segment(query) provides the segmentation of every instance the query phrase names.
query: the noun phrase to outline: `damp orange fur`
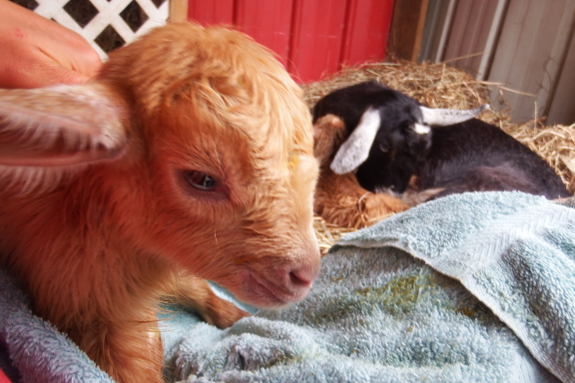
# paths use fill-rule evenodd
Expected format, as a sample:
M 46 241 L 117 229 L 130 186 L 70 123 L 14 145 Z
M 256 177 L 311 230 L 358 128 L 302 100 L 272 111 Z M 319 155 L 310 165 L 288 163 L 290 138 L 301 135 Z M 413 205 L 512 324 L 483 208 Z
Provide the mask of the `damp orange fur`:
M 390 195 L 370 192 L 362 188 L 359 184 L 353 173 L 337 175 L 330 168 L 330 164 L 334 157 L 337 150 L 346 137 L 346 131 L 343 121 L 336 116 L 330 114 L 320 118 L 314 126 L 314 154 L 320 163 L 320 173 L 314 199 L 314 211 L 328 222 L 342 227 L 355 228 L 362 228 L 370 225 L 394 213 L 400 212 L 408 209 L 410 205 L 398 198 Z
M 224 328 L 247 314 L 213 295 L 205 280 L 213 280 L 233 292 L 239 299 L 263 307 L 280 307 L 304 298 L 319 270 L 320 256 L 313 230 L 313 194 L 319 167 L 313 155 L 313 138 L 310 113 L 302 100 L 301 91 L 271 53 L 240 33 L 221 28 L 202 28 L 191 23 L 160 27 L 142 39 L 113 53 L 96 80 L 86 85 L 64 86 L 33 90 L 0 90 L 0 180 L 5 185 L 0 192 L 0 266 L 18 278 L 32 297 L 34 311 L 68 334 L 97 364 L 119 382 L 161 382 L 161 347 L 158 340 L 156 317 L 159 302 L 165 294 L 196 309 L 206 321 Z

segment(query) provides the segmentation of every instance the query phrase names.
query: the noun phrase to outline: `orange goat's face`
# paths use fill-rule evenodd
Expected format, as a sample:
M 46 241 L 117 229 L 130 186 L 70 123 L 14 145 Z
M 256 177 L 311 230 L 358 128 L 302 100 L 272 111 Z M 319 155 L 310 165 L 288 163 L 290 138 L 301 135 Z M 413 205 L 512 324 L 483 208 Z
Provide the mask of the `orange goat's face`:
M 151 180 L 151 187 L 145 189 L 141 211 L 146 226 L 134 230 L 147 238 L 139 238 L 158 254 L 166 255 L 197 275 L 225 286 L 241 299 L 260 306 L 274 307 L 302 299 L 319 271 L 320 256 L 313 229 L 313 196 L 318 170 L 313 154 L 313 139 L 310 113 L 302 98 L 302 92 L 268 51 L 237 33 L 211 30 L 209 39 L 199 37 L 192 50 L 171 40 L 172 55 L 154 55 L 152 48 L 138 49 L 137 45 L 122 50 L 119 57 L 112 57 L 104 81 L 130 85 L 123 93 L 133 94 L 141 109 L 132 116 L 139 134 L 143 134 L 144 156 L 150 167 L 146 178 Z M 158 75 L 133 71 L 121 72 L 113 67 L 136 61 L 136 57 L 163 71 Z M 153 79 L 162 75 L 172 76 L 159 86 Z M 147 44 L 154 45 L 153 38 L 148 38 Z
M 253 137 L 264 137 L 264 129 L 223 124 L 219 126 L 213 121 L 202 121 L 196 113 L 184 110 L 189 106 L 183 103 L 181 116 L 173 122 L 176 126 L 164 126 L 163 136 L 155 139 L 149 150 L 151 176 L 153 183 L 152 194 L 143 199 L 147 206 L 142 206 L 142 212 L 153 219 L 147 228 L 137 230 L 149 236 L 142 239 L 159 254 L 165 254 L 198 276 L 214 281 L 226 287 L 241 299 L 262 307 L 276 307 L 302 299 L 309 289 L 319 270 L 320 256 L 313 229 L 312 201 L 317 173 L 317 165 L 311 151 L 312 142 L 281 142 L 281 137 L 267 137 L 262 143 Z M 292 124 L 307 123 L 308 115 L 298 116 L 286 116 L 286 126 L 276 128 L 293 130 Z M 181 135 L 188 128 L 193 134 Z
M 15 187 L 35 188 L 34 182 L 47 189 L 56 188 L 71 198 L 62 198 L 74 218 L 81 210 L 98 240 L 88 239 L 102 246 L 122 247 L 105 250 L 128 252 L 176 263 L 196 275 L 223 284 L 241 299 L 260 306 L 275 307 L 304 298 L 319 270 L 320 256 L 313 230 L 312 196 L 318 171 L 313 152 L 311 116 L 302 98 L 302 92 L 270 52 L 242 34 L 220 28 L 202 28 L 191 24 L 166 26 L 111 54 L 97 79 L 87 85 L 63 86 L 36 90 L 0 91 L 0 106 L 5 105 L 9 115 L 4 128 L 0 127 L 0 175 L 12 179 Z M 9 145 L 3 144 L 2 135 L 20 138 Z

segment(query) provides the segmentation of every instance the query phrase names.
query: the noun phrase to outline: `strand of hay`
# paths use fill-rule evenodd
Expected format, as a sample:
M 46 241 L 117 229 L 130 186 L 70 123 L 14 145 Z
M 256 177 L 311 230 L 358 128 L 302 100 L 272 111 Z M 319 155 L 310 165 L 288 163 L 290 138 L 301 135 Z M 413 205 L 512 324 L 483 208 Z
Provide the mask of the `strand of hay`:
M 323 80 L 310 84 L 302 85 L 308 105 L 312 107 L 322 97 L 335 90 L 364 81 L 375 79 L 414 98 L 429 107 L 438 108 L 470 109 L 482 104 L 489 103 L 489 88 L 487 83 L 475 80 L 471 75 L 442 63 L 426 63 L 420 64 L 404 61 L 367 63 L 359 67 L 347 68 L 338 73 Z M 507 108 L 500 111 L 487 110 L 479 118 L 499 127 L 537 153 L 553 167 L 566 185 L 572 195 L 575 191 L 575 124 L 568 126 L 561 125 L 544 126 L 540 118 L 524 124 L 512 124 Z M 327 224 L 320 218 L 316 216 L 315 229 L 323 252 L 327 251 L 342 235 L 352 230 L 334 227 Z
M 314 216 L 314 230 L 316 235 L 322 256 L 326 254 L 331 247 L 345 234 L 354 231 L 354 229 L 341 228 L 327 223 L 320 216 Z

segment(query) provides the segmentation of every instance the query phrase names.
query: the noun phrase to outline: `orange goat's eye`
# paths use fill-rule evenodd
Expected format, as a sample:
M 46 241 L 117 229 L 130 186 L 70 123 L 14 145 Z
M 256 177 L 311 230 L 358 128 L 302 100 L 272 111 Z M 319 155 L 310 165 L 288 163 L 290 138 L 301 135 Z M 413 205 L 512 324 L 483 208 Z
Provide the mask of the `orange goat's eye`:
M 211 176 L 206 173 L 200 171 L 190 170 L 185 172 L 185 178 L 188 183 L 194 188 L 200 191 L 212 191 L 216 188 L 217 184 L 215 180 Z

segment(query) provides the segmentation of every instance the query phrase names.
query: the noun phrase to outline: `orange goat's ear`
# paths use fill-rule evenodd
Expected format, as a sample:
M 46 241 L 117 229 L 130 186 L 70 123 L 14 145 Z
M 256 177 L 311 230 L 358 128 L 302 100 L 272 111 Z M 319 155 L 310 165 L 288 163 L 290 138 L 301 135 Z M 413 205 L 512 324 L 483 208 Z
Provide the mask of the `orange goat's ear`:
M 0 89 L 0 165 L 11 167 L 70 167 L 116 157 L 122 152 L 127 143 L 127 133 L 123 122 L 127 120 L 128 113 L 124 102 L 106 87 L 98 84 L 65 85 L 36 89 L 18 89 L 14 90 Z

